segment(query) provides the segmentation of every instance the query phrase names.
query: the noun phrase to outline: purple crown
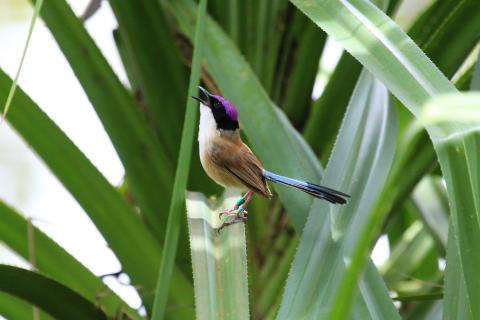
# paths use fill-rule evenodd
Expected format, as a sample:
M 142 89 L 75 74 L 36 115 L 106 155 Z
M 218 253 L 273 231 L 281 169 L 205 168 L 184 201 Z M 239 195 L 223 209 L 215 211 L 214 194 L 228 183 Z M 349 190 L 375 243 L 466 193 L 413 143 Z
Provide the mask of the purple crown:
M 214 95 L 213 97 L 215 97 L 224 107 L 229 118 L 234 121 L 238 121 L 238 112 L 234 104 L 229 101 L 223 97 L 218 95 Z

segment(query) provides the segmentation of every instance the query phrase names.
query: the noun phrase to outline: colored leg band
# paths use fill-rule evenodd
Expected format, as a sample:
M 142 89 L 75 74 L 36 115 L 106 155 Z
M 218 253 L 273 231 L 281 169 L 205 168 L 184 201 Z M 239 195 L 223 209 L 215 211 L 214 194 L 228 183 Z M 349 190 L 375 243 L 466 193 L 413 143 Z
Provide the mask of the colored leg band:
M 239 207 L 243 204 L 245 203 L 245 198 L 241 197 L 243 198 L 241 198 L 237 201 L 236 206 Z

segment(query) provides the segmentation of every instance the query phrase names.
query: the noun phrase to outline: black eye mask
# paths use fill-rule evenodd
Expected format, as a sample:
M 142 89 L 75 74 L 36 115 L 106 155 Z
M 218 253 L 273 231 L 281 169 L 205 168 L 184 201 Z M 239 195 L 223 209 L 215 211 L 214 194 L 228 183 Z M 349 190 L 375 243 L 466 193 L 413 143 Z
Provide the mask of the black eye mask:
M 239 128 L 239 126 L 238 121 L 234 120 L 231 119 L 228 115 L 226 110 L 220 102 L 216 100 L 214 100 L 211 105 L 211 109 L 217 125 L 217 129 L 227 130 L 231 130 L 233 131 Z

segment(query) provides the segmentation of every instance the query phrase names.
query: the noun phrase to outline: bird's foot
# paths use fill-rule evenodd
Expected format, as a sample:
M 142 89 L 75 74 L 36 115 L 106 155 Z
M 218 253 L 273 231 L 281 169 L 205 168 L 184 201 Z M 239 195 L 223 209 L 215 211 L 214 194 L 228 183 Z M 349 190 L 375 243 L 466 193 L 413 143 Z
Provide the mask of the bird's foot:
M 234 208 L 222 211 L 219 214 L 219 219 L 222 219 L 222 216 L 225 215 L 226 215 L 228 219 L 228 217 L 236 215 L 236 213 L 238 209 L 234 207 Z
M 243 207 L 242 205 L 246 202 L 246 201 L 245 197 L 241 197 L 237 202 L 233 208 L 228 210 L 223 211 L 219 213 L 219 218 L 220 220 L 225 213 L 228 217 L 235 215 L 239 216 L 238 215 L 243 212 L 247 213 Z
M 230 220 L 229 221 L 227 216 L 226 222 L 225 220 L 220 227 L 216 229 L 218 234 L 220 231 L 226 227 L 237 223 L 244 222 L 248 220 L 248 213 L 242 208 L 240 208 L 236 211 L 240 211 L 240 214 L 237 213 L 237 212 L 229 216 L 234 218 Z
M 228 220 L 229 217 L 244 217 L 244 218 L 248 217 L 248 213 L 244 207 L 242 206 L 238 207 L 234 207 L 233 209 L 226 210 L 219 213 L 219 219 L 222 219 L 222 215 L 226 215 Z

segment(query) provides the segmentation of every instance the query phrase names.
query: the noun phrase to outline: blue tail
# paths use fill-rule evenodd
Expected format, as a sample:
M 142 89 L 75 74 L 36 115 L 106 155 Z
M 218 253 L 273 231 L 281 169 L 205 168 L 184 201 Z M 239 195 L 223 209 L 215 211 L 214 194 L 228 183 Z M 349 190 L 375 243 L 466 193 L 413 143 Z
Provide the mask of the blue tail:
M 290 178 L 275 174 L 271 172 L 264 170 L 263 175 L 266 179 L 273 182 L 282 184 L 297 188 L 317 198 L 323 199 L 328 201 L 334 204 L 345 204 L 350 196 L 349 195 L 339 191 L 308 182 Z

